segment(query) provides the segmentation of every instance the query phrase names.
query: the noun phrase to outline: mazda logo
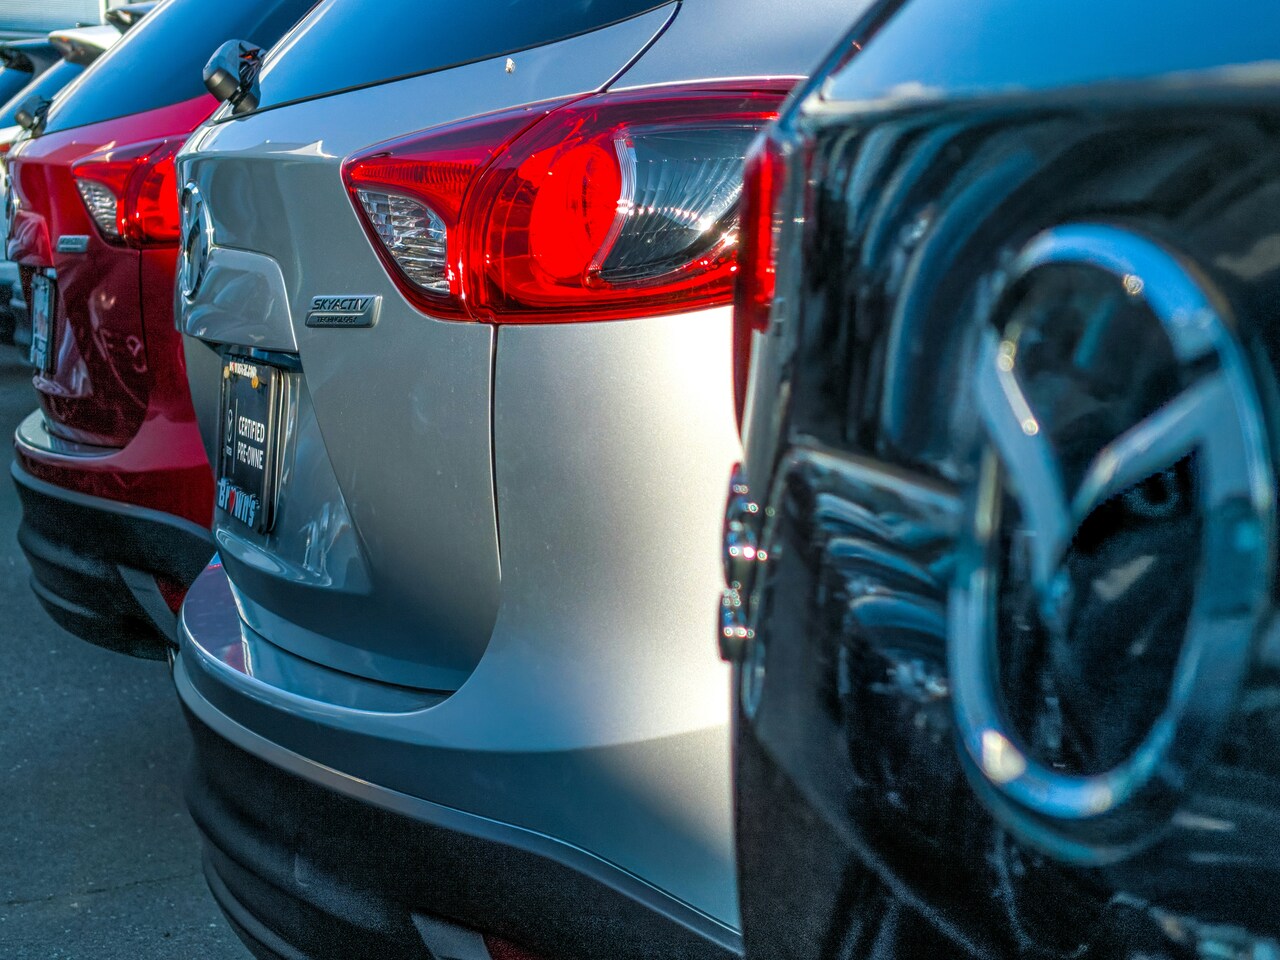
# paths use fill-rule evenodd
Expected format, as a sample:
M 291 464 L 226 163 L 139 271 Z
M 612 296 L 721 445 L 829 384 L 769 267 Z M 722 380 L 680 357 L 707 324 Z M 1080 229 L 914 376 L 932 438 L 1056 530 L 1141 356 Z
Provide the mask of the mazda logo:
M 1004 825 L 1031 843 L 1074 862 L 1110 863 L 1149 843 L 1168 822 L 1198 768 L 1212 755 L 1235 702 L 1265 609 L 1272 562 L 1274 488 L 1257 394 L 1223 302 L 1195 270 L 1155 240 L 1114 225 L 1084 224 L 1055 228 L 1034 238 L 1016 258 L 971 351 L 970 406 L 977 429 L 968 512 L 950 604 L 948 652 L 962 760 L 978 793 Z
M 201 193 L 195 182 L 188 182 L 183 189 L 180 202 L 181 225 L 180 240 L 180 259 L 178 271 L 179 290 L 188 302 L 194 298 L 204 277 L 212 244 L 212 225 Z

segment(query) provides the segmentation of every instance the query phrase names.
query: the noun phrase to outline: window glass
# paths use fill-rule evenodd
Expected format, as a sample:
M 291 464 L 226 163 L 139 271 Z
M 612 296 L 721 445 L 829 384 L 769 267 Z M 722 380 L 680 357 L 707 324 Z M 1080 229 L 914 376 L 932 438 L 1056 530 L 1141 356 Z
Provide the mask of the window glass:
M 374 4 L 358 0 L 322 0 L 312 14 L 274 51 L 261 76 L 261 108 L 414 75 L 530 48 L 597 29 L 663 5 L 664 0 L 573 0 L 559 3 L 546 0 L 380 0 Z
M 312 0 L 168 0 L 143 17 L 124 37 L 86 70 L 51 107 L 45 127 L 45 133 L 142 112 L 192 99 L 205 92 L 201 71 L 216 48 L 228 39 L 247 40 L 265 48 L 273 44 L 315 4 Z
M 61 60 L 29 83 L 0 107 L 0 128 L 8 127 L 16 124 L 15 114 L 20 106 L 33 96 L 39 96 L 49 101 L 72 80 L 81 73 L 85 67 Z
M 11 68 L 2 68 L 0 72 L 0 102 L 8 101 L 32 81 L 33 77 L 32 73 Z

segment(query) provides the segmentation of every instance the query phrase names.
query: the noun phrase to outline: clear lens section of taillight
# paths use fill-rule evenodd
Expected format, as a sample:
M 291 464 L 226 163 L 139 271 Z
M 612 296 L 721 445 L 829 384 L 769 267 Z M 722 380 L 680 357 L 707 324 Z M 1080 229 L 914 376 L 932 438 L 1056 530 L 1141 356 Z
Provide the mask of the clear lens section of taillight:
M 377 147 L 346 161 L 343 172 L 363 221 L 406 297 L 433 316 L 501 322 L 558 322 L 657 315 L 729 303 L 735 270 L 743 159 L 753 137 L 775 114 L 790 81 L 734 82 L 598 95 L 480 119 Z M 427 258 L 417 244 L 425 243 L 424 213 L 438 217 L 440 242 Z M 397 218 L 388 199 L 383 206 L 366 198 L 376 194 L 402 197 L 406 204 Z M 406 251 L 421 261 L 402 262 Z
M 77 178 L 76 185 L 88 211 L 101 232 L 109 239 L 120 239 L 120 234 L 117 223 L 118 207 L 118 196 L 106 185 L 93 179 Z
M 440 216 L 426 205 L 407 197 L 385 192 L 361 189 L 356 193 L 372 229 L 387 251 L 409 280 L 431 293 L 448 294 L 450 289 L 450 272 L 447 254 L 447 228 Z
M 628 135 L 615 141 L 621 165 L 623 186 L 614 226 L 598 261 L 597 276 L 608 283 L 650 280 L 675 271 L 698 258 L 715 257 L 736 242 L 738 227 L 737 205 L 741 195 L 744 153 L 758 130 L 753 124 L 700 130 L 628 131 Z
M 341 172 L 374 247 L 404 295 L 424 311 L 441 318 L 468 319 L 461 276 L 463 207 L 473 183 L 506 142 L 547 114 L 555 103 L 476 118 L 375 147 L 346 161 Z

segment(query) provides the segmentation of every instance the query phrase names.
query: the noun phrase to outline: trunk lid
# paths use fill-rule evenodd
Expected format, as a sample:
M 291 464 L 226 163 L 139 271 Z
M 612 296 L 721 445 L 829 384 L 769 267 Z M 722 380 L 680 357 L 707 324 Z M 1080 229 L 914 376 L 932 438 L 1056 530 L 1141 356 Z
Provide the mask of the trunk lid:
M 365 234 L 339 174 L 344 158 L 372 144 L 444 123 L 540 101 L 601 89 L 651 42 L 675 12 L 672 3 L 575 37 L 401 80 L 277 106 L 272 71 L 341 5 L 330 3 L 283 41 L 262 73 L 263 110 L 198 132 L 179 159 L 179 177 L 209 228 L 183 233 L 194 242 L 212 234 L 207 252 L 198 251 L 200 282 L 191 298 L 178 294 L 183 330 L 217 351 L 279 366 L 286 385 L 280 438 L 278 488 L 274 527 L 261 533 L 220 509 L 214 526 L 244 621 L 282 647 L 340 670 L 395 683 L 445 690 L 459 687 L 483 654 L 496 619 L 500 578 L 491 448 L 493 330 L 488 325 L 435 319 L 413 308 L 397 291 Z M 314 298 L 381 298 L 375 324 L 365 327 L 307 326 Z M 219 408 L 223 374 L 221 358 L 198 347 L 188 349 L 193 398 L 202 417 Z M 314 96 L 327 82 L 291 90 L 293 95 Z M 428 35 L 420 17 L 408 17 L 408 30 Z M 617 13 L 622 5 L 588 4 L 588 8 Z

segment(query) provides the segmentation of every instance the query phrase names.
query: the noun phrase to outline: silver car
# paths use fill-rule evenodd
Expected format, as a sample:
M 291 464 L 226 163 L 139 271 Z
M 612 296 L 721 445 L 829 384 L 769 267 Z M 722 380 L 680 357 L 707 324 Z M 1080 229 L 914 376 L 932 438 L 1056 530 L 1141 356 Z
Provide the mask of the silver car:
M 722 493 L 739 451 L 732 405 L 730 311 L 743 155 L 802 71 L 817 60 L 854 14 L 836 0 L 584 0 L 549 11 L 540 0 L 473 0 L 467 4 L 325 0 L 262 61 L 246 46 L 210 62 L 210 87 L 229 100 L 177 159 L 184 217 L 177 308 L 195 407 L 217 475 L 216 558 L 186 596 L 175 677 L 197 741 L 188 801 L 206 839 L 206 875 L 224 911 L 259 956 L 272 957 L 728 957 L 740 951 L 731 823 L 728 674 L 707 639 L 717 624 Z

